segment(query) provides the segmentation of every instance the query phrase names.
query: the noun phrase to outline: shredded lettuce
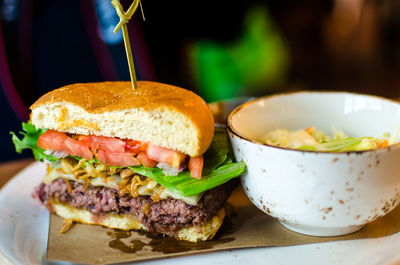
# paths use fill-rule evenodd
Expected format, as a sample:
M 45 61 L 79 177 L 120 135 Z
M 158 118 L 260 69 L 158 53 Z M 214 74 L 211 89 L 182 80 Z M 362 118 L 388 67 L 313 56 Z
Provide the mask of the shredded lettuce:
M 229 145 L 227 136 L 225 130 L 221 128 L 216 128 L 214 136 L 211 144 L 204 156 L 203 176 L 200 180 L 191 177 L 188 169 L 175 176 L 167 176 L 157 167 L 151 168 L 140 166 L 129 167 L 137 173 L 152 179 L 168 189 L 182 196 L 192 196 L 213 188 L 222 184 L 233 178 L 237 177 L 244 172 L 246 166 L 244 162 L 233 163 L 229 155 Z M 45 154 L 43 149 L 37 147 L 37 142 L 40 135 L 46 131 L 45 129 L 38 129 L 30 123 L 22 123 L 23 131 L 20 132 L 22 139 L 18 138 L 14 132 L 11 132 L 13 141 L 17 152 L 20 153 L 26 149 L 32 149 L 35 159 L 42 161 L 45 159 L 51 162 L 57 162 L 60 158 Z M 89 163 L 93 164 L 100 162 L 95 158 L 85 162 L 84 167 Z M 81 160 L 81 157 L 73 156 L 69 156 L 77 160 Z
M 331 152 L 340 152 L 359 151 L 376 149 L 385 147 L 392 143 L 389 139 L 390 134 L 386 133 L 380 138 L 368 137 L 349 137 L 343 132 L 333 127 L 333 136 L 326 135 L 323 131 L 317 131 L 314 127 L 310 127 L 304 130 L 290 131 L 283 129 L 277 129 L 259 138 L 259 141 L 271 145 L 300 150 Z
M 340 152 L 357 151 L 368 150 L 372 149 L 377 148 L 377 145 L 375 139 L 371 137 L 361 137 L 351 138 L 351 137 L 343 140 L 339 140 L 323 143 L 312 145 L 304 145 L 298 148 L 298 150 L 320 151 L 335 152 Z

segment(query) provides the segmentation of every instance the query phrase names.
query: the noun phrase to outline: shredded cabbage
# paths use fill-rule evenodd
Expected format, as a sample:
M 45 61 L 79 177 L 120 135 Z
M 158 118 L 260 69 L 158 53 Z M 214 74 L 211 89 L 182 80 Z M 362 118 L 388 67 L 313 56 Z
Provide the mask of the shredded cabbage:
M 391 138 L 389 133 L 384 133 L 380 138 L 368 137 L 349 137 L 344 132 L 333 127 L 333 135 L 330 136 L 321 131 L 316 130 L 315 127 L 310 127 L 304 130 L 290 131 L 283 129 L 277 129 L 259 138 L 259 141 L 266 144 L 276 146 L 292 149 L 314 151 L 337 152 L 359 151 L 376 149 L 385 147 L 396 142 L 397 136 L 400 129 L 400 124 Z

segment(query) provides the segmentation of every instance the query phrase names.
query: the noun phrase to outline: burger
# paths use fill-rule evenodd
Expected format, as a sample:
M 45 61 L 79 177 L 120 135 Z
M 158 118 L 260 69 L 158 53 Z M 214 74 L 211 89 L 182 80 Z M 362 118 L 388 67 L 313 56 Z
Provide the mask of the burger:
M 30 121 L 22 124 L 23 130 L 20 137 L 12 132 L 12 137 L 17 152 L 31 148 L 36 159 L 47 163 L 47 170 L 42 182 L 32 194 L 53 213 L 69 221 L 97 225 L 124 230 L 145 230 L 154 233 L 172 236 L 180 240 L 195 242 L 212 239 L 221 225 L 225 215 L 224 205 L 234 187 L 238 183 L 236 178 L 246 169 L 243 162 L 233 162 L 229 154 L 228 142 L 224 129 L 214 128 L 213 116 L 206 102 L 193 92 L 174 86 L 155 82 L 139 81 L 137 89 L 133 90 L 130 82 L 110 82 L 75 84 L 62 87 L 45 94 L 30 107 L 31 111 Z

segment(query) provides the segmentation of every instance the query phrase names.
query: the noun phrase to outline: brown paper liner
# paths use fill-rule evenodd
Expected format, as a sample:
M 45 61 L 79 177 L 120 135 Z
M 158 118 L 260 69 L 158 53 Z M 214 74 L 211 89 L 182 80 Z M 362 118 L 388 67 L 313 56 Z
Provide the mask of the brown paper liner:
M 220 230 L 212 241 L 196 243 L 183 242 L 167 237 L 155 237 L 143 232 L 124 232 L 92 225 L 74 224 L 70 230 L 64 234 L 59 233 L 63 225 L 63 219 L 51 214 L 47 252 L 47 260 L 54 260 L 90 264 L 105 264 L 125 262 L 143 261 L 153 259 L 190 255 L 223 250 L 246 248 L 276 246 L 287 246 L 334 241 L 358 239 L 376 238 L 390 235 L 400 231 L 400 206 L 395 209 L 387 215 L 368 225 L 358 232 L 344 236 L 332 237 L 315 237 L 302 235 L 286 229 L 276 220 L 257 209 L 247 198 L 240 187 L 234 191 L 228 202 L 227 209 L 229 213 Z

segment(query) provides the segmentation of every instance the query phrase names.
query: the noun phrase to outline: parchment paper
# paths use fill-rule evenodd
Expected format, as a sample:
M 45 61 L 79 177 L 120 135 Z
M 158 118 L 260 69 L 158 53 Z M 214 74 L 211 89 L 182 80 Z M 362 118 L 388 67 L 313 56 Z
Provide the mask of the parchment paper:
M 240 187 L 233 192 L 228 202 L 228 216 L 214 240 L 197 244 L 178 241 L 172 238 L 153 237 L 143 232 L 124 232 L 92 225 L 76 224 L 65 234 L 59 234 L 60 229 L 63 225 L 63 220 L 57 216 L 51 215 L 47 253 L 47 259 L 90 264 L 106 264 L 133 261 L 141 261 L 145 260 L 197 254 L 214 251 L 243 248 L 278 246 L 285 246 L 354 239 L 376 238 L 390 235 L 400 231 L 400 206 L 387 215 L 368 225 L 358 232 L 349 235 L 337 237 L 312 237 L 299 234 L 286 229 L 279 222 L 260 211 L 249 201 Z

